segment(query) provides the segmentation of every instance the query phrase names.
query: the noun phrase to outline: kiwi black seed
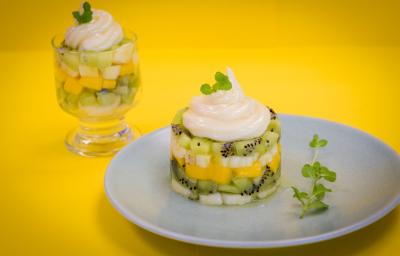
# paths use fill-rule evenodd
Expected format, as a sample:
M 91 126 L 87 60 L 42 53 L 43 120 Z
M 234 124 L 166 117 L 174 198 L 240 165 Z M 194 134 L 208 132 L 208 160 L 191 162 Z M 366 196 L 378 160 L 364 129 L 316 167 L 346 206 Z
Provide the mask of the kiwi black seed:
M 271 119 L 276 119 L 277 118 L 277 114 L 276 113 L 273 109 L 268 107 L 271 114 Z
M 231 142 L 228 142 L 224 143 L 221 150 L 220 151 L 221 155 L 226 158 L 230 156 L 233 156 L 234 154 L 233 147 L 233 143 Z
M 182 125 L 177 124 L 173 124 L 171 127 L 174 134 L 178 136 L 179 135 L 180 135 L 184 132 L 181 126 Z

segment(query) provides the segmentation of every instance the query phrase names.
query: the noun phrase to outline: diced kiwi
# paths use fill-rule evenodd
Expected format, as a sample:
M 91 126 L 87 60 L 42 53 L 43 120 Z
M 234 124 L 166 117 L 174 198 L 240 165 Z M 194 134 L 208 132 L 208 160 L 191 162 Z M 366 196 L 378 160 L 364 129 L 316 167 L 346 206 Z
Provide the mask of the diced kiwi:
M 69 110 L 75 110 L 78 106 L 79 96 L 77 95 L 65 92 L 61 87 L 57 92 L 59 95 L 60 104 L 61 104 L 66 108 Z
M 124 104 L 130 104 L 133 102 L 134 96 L 136 93 L 136 92 L 135 88 L 130 88 L 126 85 L 119 85 L 115 88 L 114 92 L 119 95 L 121 96 L 121 102 Z
M 108 51 L 104 52 L 85 52 L 81 53 L 80 58 L 80 62 L 86 65 L 94 67 L 101 69 L 111 66 L 113 57 L 113 53 L 111 51 Z
M 223 143 L 216 142 L 212 142 L 211 145 L 211 152 L 212 154 L 217 156 L 220 155 L 221 155 L 221 151 L 223 144 Z
M 263 191 L 271 187 L 277 182 L 280 177 L 281 173 L 280 168 L 278 168 L 278 170 L 274 173 L 270 171 L 267 170 L 264 174 L 262 178 L 262 182 L 259 185 L 257 189 L 260 191 Z
M 232 181 L 233 183 L 241 192 L 250 190 L 251 189 L 253 185 L 252 181 L 248 178 L 244 177 L 234 177 Z
M 183 113 L 187 111 L 188 108 L 184 108 L 180 110 L 179 110 L 174 117 L 172 121 L 172 124 L 183 124 Z
M 262 138 L 261 143 L 262 144 L 257 145 L 256 148 L 256 152 L 260 153 L 258 154 L 260 155 L 264 154 L 267 150 L 268 148 L 264 140 Z
M 189 179 L 186 175 L 184 170 L 174 158 L 172 161 L 171 159 L 170 166 L 171 171 L 175 176 L 177 181 L 181 183 L 183 185 L 187 187 L 191 190 L 197 190 L 197 180 Z
M 236 155 L 242 156 L 246 156 L 254 152 L 255 151 L 257 146 L 261 144 L 262 139 L 260 138 L 254 138 L 256 139 L 246 140 L 245 140 L 234 142 L 234 147 Z
M 278 134 L 279 136 L 281 133 L 281 124 L 279 120 L 278 119 L 274 119 L 272 120 L 271 120 L 267 128 L 267 131 L 274 132 Z
M 186 149 L 190 149 L 191 142 L 191 138 L 185 133 L 183 133 L 179 135 L 177 140 L 179 145 L 185 148 Z
M 104 90 L 103 90 L 97 93 L 97 99 L 99 104 L 103 106 L 114 105 L 112 104 L 117 104 L 119 103 L 115 103 L 120 101 L 120 96 L 114 93 Z
M 76 72 L 79 70 L 80 58 L 79 54 L 76 52 L 70 52 L 66 50 L 64 51 L 65 50 L 61 51 L 60 52 L 60 56 L 62 61 L 71 69 Z
M 129 93 L 129 87 L 125 85 L 118 85 L 114 90 L 115 93 L 121 96 L 126 95 L 130 94 Z
M 98 103 L 94 92 L 86 91 L 85 91 L 81 93 L 79 99 L 79 103 L 83 106 L 91 106 L 98 105 Z
M 234 150 L 233 143 L 231 142 L 222 143 L 218 142 L 213 142 L 211 145 L 211 151 L 214 156 L 219 157 L 228 157 L 234 155 Z
M 210 153 L 211 149 L 211 142 L 208 140 L 204 138 L 200 138 L 196 137 L 192 139 L 190 146 L 191 150 L 196 154 L 200 154 L 205 155 Z
M 271 148 L 277 142 L 279 138 L 279 134 L 275 132 L 267 131 L 262 135 L 263 143 L 267 148 Z
M 124 76 L 120 76 L 117 81 L 117 86 L 128 86 L 130 82 L 130 75 L 126 75 Z
M 217 188 L 217 184 L 211 181 L 205 180 L 199 180 L 197 184 L 198 185 L 198 189 L 200 194 L 207 194 L 215 192 Z
M 233 185 L 228 185 L 222 184 L 224 185 L 218 185 L 218 191 L 223 192 L 238 194 L 241 193 L 241 192 L 238 187 L 237 187 Z

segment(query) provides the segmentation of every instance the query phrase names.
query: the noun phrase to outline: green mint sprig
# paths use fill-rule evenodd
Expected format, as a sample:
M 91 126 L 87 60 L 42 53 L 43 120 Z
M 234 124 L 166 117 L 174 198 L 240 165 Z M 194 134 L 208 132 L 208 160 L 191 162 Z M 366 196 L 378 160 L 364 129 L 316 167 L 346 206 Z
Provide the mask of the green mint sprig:
M 92 17 L 93 13 L 91 9 L 91 5 L 87 2 L 84 2 L 82 6 L 83 10 L 83 11 L 81 15 L 80 11 L 76 11 L 72 12 L 72 14 L 76 21 L 80 24 L 89 23 L 92 19 Z
M 320 139 L 316 133 L 309 145 L 309 146 L 314 149 L 314 154 L 312 162 L 304 165 L 301 172 L 304 177 L 311 179 L 312 186 L 309 193 L 302 191 L 297 188 L 292 186 L 293 193 L 294 191 L 293 197 L 299 201 L 302 208 L 300 218 L 303 218 L 305 214 L 309 212 L 326 210 L 330 206 L 322 201 L 324 198 L 327 192 L 332 192 L 332 190 L 324 186 L 321 182 L 321 180 L 325 180 L 329 182 L 334 182 L 336 179 L 336 173 L 325 166 L 321 165 L 321 163 L 316 160 L 318 156 L 320 148 L 325 147 L 328 143 L 328 141 L 324 139 Z
M 232 85 L 227 76 L 220 72 L 216 72 L 214 77 L 216 81 L 216 83 L 214 83 L 211 87 L 209 84 L 205 84 L 201 85 L 200 90 L 203 94 L 208 95 L 209 95 L 220 90 L 230 90 L 232 87 Z

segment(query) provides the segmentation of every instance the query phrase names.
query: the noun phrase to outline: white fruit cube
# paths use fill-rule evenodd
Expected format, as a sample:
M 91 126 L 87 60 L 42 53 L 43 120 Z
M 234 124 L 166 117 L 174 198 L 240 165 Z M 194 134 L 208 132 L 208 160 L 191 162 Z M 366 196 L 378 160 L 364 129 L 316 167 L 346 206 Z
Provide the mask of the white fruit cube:
M 112 66 L 102 69 L 102 75 L 104 79 L 111 80 L 116 80 L 118 77 L 120 73 L 121 66 L 119 65 L 115 65 L 113 66 Z
M 212 193 L 214 194 L 204 195 L 200 195 L 199 197 L 200 203 L 208 205 L 222 205 L 223 202 L 222 197 L 220 193 Z
M 124 64 L 130 62 L 132 57 L 133 47 L 134 46 L 133 43 L 127 43 L 123 45 L 116 49 L 113 58 L 113 63 L 120 64 Z
M 99 76 L 99 72 L 97 68 L 98 67 L 93 67 L 82 64 L 80 64 L 79 67 L 79 72 L 82 77 L 97 77 Z
M 60 65 L 61 70 L 63 70 L 66 74 L 67 72 L 68 76 L 73 77 L 73 78 L 78 77 L 79 73 L 73 70 L 67 65 L 63 62 L 61 62 Z

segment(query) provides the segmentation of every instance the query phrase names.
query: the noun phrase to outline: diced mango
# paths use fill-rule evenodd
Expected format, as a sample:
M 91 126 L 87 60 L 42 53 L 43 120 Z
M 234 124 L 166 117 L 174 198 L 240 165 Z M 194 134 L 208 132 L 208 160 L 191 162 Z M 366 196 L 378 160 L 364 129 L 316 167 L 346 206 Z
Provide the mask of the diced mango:
M 134 73 L 134 68 L 135 68 L 133 63 L 132 62 L 128 62 L 130 63 L 124 64 L 122 65 L 120 69 L 120 76 L 122 76 Z
M 208 174 L 208 168 L 203 168 L 195 165 L 191 165 L 187 164 L 185 168 L 186 174 L 188 177 L 196 179 L 208 179 L 209 175 Z
M 184 158 L 176 158 L 176 161 L 180 164 L 178 165 L 183 166 L 185 162 Z
M 78 80 L 74 78 L 70 77 L 68 77 L 64 85 L 64 90 L 69 93 L 76 95 L 80 94 L 83 88 L 81 84 L 79 84 Z
M 186 165 L 185 170 L 188 177 L 195 179 L 210 180 L 214 181 L 219 184 L 226 184 L 230 182 L 232 174 L 230 169 L 222 166 L 211 163 L 207 168 L 203 168 L 195 165 Z
M 239 168 L 233 168 L 233 172 L 237 175 L 235 176 L 244 177 L 257 177 L 261 175 L 262 175 L 262 167 L 259 161 L 256 161 L 252 166 Z
M 107 89 L 114 89 L 116 86 L 116 80 L 103 80 L 103 83 L 102 88 Z
M 99 91 L 102 89 L 102 78 L 100 77 L 81 77 L 79 80 L 79 84 L 84 87 L 91 89 L 93 89 Z
M 56 65 L 55 70 L 55 77 L 57 81 L 61 82 L 65 82 L 68 76 L 68 74 L 59 68 L 58 65 Z
M 276 172 L 278 169 L 280 165 L 281 157 L 281 146 L 282 145 L 278 144 L 278 148 L 277 152 L 273 157 L 271 161 L 271 162 L 268 163 L 268 165 L 270 168 L 272 172 Z
M 226 184 L 230 183 L 232 176 L 232 172 L 230 168 L 224 167 L 220 165 L 219 166 L 213 165 L 212 165 L 213 167 L 209 172 L 210 179 L 214 181 L 219 184 Z

